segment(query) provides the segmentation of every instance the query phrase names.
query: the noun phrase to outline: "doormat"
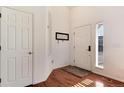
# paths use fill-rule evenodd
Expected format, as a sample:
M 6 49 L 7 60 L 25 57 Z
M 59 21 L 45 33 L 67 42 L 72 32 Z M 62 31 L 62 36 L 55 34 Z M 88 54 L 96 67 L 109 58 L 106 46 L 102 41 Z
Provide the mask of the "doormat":
M 72 74 L 81 78 L 88 75 L 90 72 L 90 71 L 85 70 L 75 66 L 68 66 L 64 67 L 61 69 Z

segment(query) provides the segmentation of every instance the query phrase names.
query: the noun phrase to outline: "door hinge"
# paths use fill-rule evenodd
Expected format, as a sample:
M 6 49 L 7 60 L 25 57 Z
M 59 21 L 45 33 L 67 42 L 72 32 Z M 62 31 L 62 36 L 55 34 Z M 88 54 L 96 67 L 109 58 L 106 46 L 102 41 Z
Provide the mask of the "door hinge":
M 1 82 L 1 77 L 0 79 L 0 84 Z
M 0 12 L 0 19 L 2 15 Z
M 1 44 L 0 46 L 0 52 L 1 50 Z

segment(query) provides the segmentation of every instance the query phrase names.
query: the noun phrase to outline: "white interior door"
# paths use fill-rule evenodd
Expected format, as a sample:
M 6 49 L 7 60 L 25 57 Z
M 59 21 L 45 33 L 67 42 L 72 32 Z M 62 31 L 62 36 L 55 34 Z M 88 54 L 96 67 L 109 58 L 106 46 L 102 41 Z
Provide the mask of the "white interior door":
M 74 36 L 75 34 L 75 65 L 79 67 L 87 70 L 91 70 L 91 28 L 89 24 L 88 26 L 84 26 L 77 28 L 76 27 L 74 34 L 75 32 Z
M 1 13 L 2 13 L 1 24 L 1 44 L 2 48 L 1 53 L 1 80 L 2 78 L 1 86 L 26 86 L 32 84 L 32 14 L 27 13 L 14 10 L 6 8 L 2 8 Z

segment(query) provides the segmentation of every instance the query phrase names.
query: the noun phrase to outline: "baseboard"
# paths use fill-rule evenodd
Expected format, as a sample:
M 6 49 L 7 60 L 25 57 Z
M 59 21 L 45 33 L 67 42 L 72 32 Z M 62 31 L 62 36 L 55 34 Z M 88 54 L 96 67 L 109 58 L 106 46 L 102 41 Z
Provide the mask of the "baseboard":
M 46 81 L 53 70 L 54 69 L 50 70 L 47 74 L 44 79 L 43 78 L 40 82 L 36 82 L 34 81 L 32 85 L 38 84 L 38 83 Z
M 118 78 L 104 73 L 94 72 L 96 71 L 90 71 L 96 74 L 104 76 L 118 81 L 123 82 L 124 82 L 124 79 Z
M 57 66 L 53 68 L 53 70 L 56 69 L 64 67 L 69 65 L 71 64 L 66 64 L 62 66 Z

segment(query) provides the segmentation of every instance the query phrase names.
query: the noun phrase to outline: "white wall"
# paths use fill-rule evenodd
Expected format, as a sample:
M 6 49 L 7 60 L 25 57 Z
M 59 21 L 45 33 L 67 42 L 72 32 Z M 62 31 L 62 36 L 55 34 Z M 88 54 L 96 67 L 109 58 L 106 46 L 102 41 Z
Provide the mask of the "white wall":
M 124 10 L 124 7 L 75 7 L 71 9 L 71 20 L 72 26 L 71 30 L 73 31 L 73 28 L 79 26 L 85 25 L 87 24 L 91 24 L 92 26 L 92 41 L 93 39 L 92 48 L 92 64 L 93 66 L 92 71 L 96 73 L 98 73 L 102 75 L 110 77 L 124 82 L 124 73 L 123 75 L 124 69 L 124 55 L 123 57 L 124 51 L 124 42 L 123 44 L 124 36 L 124 16 L 124 11 L 121 10 Z M 105 27 L 104 40 L 104 69 L 99 69 L 95 67 L 95 24 L 101 21 L 102 21 L 103 21 Z
M 64 32 L 69 33 L 69 11 L 67 7 L 42 7 L 42 6 L 37 7 L 29 6 L 31 7 L 21 6 L 17 6 L 11 7 L 13 6 L 7 8 L 10 8 L 15 9 L 20 11 L 29 12 L 33 14 L 33 84 L 35 84 L 46 80 L 50 74 L 53 69 L 55 68 L 62 67 L 68 65 L 70 61 L 69 58 L 69 41 L 63 41 L 65 42 L 60 41 L 58 45 L 57 41 L 55 39 L 55 32 Z M 49 25 L 51 29 L 48 28 L 48 24 Z M 50 17 L 49 15 L 50 13 Z
M 47 65 L 45 53 L 45 34 L 46 30 L 47 18 L 47 7 L 25 7 L 27 6 L 23 7 L 25 6 L 15 7 L 15 6 L 13 7 L 7 7 L 10 8 L 15 9 L 20 11 L 29 12 L 33 14 L 33 83 L 36 83 L 46 80 L 47 76 L 48 78 L 49 73 L 47 73 L 46 68 L 48 68 Z
M 46 73 L 46 68 L 48 68 L 47 65 L 45 53 L 45 36 L 47 21 L 47 7 L 16 7 L 16 9 L 19 9 L 33 13 L 33 17 L 34 17 L 33 21 L 34 27 L 33 26 L 34 31 L 33 34 L 34 32 L 33 41 L 33 82 L 36 83 L 40 82 L 46 79 L 48 75 L 47 71 Z
M 59 41 L 59 44 L 55 39 L 55 32 L 64 32 L 69 33 L 70 28 L 71 26 L 71 30 L 73 33 L 73 28 L 79 26 L 89 24 L 93 25 L 92 26 L 92 35 L 93 41 L 92 46 L 92 62 L 93 66 L 92 71 L 103 75 L 108 76 L 121 81 L 124 81 L 124 74 L 121 72 L 124 72 L 124 59 L 123 55 L 124 51 L 124 43 L 122 42 L 124 38 L 123 34 L 124 26 L 123 27 L 124 21 L 124 11 L 122 11 L 124 7 L 76 7 L 72 8 L 70 12 L 68 7 L 23 7 L 19 6 L 21 7 L 8 7 L 28 12 L 29 12 L 33 14 L 33 61 L 33 84 L 38 83 L 43 81 L 46 80 L 50 73 L 53 69 L 71 64 L 73 64 L 73 60 L 72 56 L 70 61 L 70 52 L 71 54 L 74 52 L 70 51 L 70 46 L 72 46 L 72 41 L 63 41 L 65 42 Z M 104 45 L 105 43 L 104 50 L 104 69 L 99 69 L 95 67 L 95 39 L 95 24 L 100 21 L 104 21 L 105 29 L 105 36 Z M 47 26 L 49 22 L 48 16 L 50 12 L 51 17 L 51 21 L 52 25 L 50 26 L 51 30 L 47 30 Z M 49 49 L 50 38 L 48 38 L 48 34 L 52 36 L 51 40 L 52 44 L 51 42 L 52 47 L 51 52 L 48 51 Z M 70 39 L 74 39 L 72 37 L 72 32 L 70 37 Z M 51 35 L 49 31 L 52 31 Z
M 59 32 L 70 33 L 69 30 L 70 30 L 69 27 L 69 8 L 67 7 L 50 7 L 49 11 L 50 11 L 52 19 L 52 57 L 54 62 L 53 65 L 54 68 L 57 68 L 69 65 L 70 63 L 70 41 L 59 41 L 59 44 L 57 40 L 55 40 L 55 32 Z

